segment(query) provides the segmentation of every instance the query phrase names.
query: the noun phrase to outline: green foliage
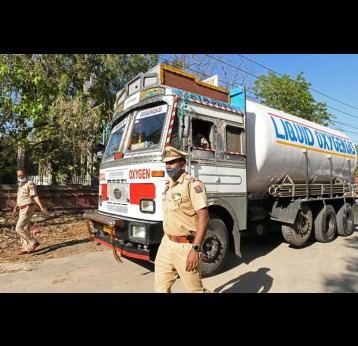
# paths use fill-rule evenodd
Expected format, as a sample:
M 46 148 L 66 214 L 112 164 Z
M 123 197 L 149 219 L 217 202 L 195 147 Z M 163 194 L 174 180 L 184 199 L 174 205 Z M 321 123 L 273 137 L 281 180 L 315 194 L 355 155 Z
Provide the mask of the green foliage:
M 31 164 L 47 168 L 55 178 L 62 179 L 86 173 L 93 158 L 91 151 L 92 147 L 101 141 L 104 124 L 111 118 L 116 93 L 131 79 L 140 72 L 145 72 L 156 64 L 158 59 L 158 55 L 140 54 L 0 54 L 0 144 L 9 143 L 8 156 L 12 163 L 2 160 L 0 164 L 0 172 L 4 172 L 10 167 L 14 171 L 13 157 L 16 161 L 17 146 L 25 148 L 26 160 L 31 160 Z
M 12 142 L 8 140 L 5 136 L 0 136 L 0 168 L 1 166 L 0 173 L 0 184 L 12 184 L 16 182 L 16 153 L 14 150 L 14 146 Z
M 291 114 L 326 126 L 333 123 L 332 119 L 335 119 L 335 116 L 329 113 L 325 103 L 316 102 L 309 90 L 310 85 L 305 79 L 302 72 L 293 80 L 290 76 L 286 75 L 279 77 L 273 72 L 271 71 L 266 75 L 262 75 L 255 80 L 253 89 L 257 97 L 266 105 L 273 108 L 278 109 Z

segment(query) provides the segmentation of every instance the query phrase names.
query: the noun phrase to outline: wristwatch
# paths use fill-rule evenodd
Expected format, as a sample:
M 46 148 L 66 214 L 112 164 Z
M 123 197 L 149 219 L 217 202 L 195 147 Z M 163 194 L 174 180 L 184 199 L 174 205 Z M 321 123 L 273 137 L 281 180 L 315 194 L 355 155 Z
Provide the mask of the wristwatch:
M 200 252 L 201 251 L 201 247 L 198 245 L 193 245 L 192 249 L 197 252 Z

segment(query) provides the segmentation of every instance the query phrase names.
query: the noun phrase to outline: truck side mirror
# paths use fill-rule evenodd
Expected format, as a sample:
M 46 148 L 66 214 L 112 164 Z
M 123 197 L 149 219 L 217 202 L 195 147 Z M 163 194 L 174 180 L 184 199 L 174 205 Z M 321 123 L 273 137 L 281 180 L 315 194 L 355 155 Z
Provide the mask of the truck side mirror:
M 185 114 L 184 119 L 184 126 L 182 136 L 184 138 L 188 138 L 190 133 L 190 116 L 187 114 Z

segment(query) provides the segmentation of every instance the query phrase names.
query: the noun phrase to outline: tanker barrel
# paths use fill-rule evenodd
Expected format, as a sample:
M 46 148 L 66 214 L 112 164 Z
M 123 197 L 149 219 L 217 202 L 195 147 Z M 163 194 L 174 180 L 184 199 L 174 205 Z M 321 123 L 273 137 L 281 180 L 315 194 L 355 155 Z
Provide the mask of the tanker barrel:
M 247 175 L 247 188 L 250 198 L 256 198 L 265 194 L 285 196 L 295 195 L 306 196 L 314 194 L 319 195 L 328 194 L 335 195 L 345 193 L 347 189 L 337 185 L 332 181 L 338 178 L 345 184 L 352 182 L 353 168 L 357 164 L 357 153 L 354 145 L 348 136 L 343 133 L 278 110 L 247 100 L 246 101 Z M 276 189 L 270 187 L 282 184 L 288 175 L 294 184 Z M 329 191 L 330 184 L 333 190 Z M 314 183 L 319 185 L 313 187 Z

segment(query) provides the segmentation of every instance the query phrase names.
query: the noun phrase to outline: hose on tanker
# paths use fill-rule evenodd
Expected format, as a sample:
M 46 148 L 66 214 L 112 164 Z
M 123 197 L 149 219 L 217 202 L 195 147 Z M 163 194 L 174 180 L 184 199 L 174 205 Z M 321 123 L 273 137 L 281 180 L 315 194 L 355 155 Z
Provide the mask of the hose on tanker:
M 91 228 L 90 220 L 86 219 L 85 221 L 87 226 L 87 228 L 89 235 L 89 239 L 92 241 L 94 241 L 94 233 Z
M 123 262 L 117 252 L 114 244 L 114 229 L 111 229 L 110 236 L 111 241 L 113 250 L 113 255 L 117 261 L 119 263 L 123 263 Z

